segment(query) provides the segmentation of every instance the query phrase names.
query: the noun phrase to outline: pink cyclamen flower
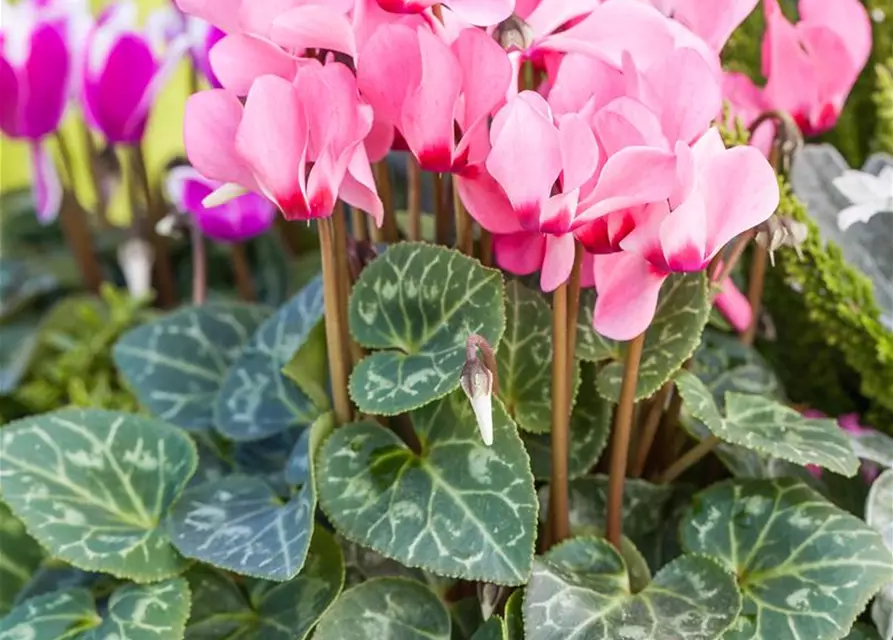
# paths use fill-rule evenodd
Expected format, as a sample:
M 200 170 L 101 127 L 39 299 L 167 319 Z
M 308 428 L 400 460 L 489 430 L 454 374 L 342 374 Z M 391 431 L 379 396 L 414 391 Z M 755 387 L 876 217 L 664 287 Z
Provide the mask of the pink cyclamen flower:
M 755 8 L 759 0 L 726 0 L 722 2 L 703 2 L 703 0 L 640 0 L 653 6 L 666 15 L 679 22 L 701 38 L 717 52 L 721 50 L 733 32 Z
M 215 240 L 225 242 L 241 242 L 257 236 L 265 232 L 271 227 L 276 213 L 275 207 L 269 200 L 255 193 L 247 193 L 214 207 L 205 207 L 203 201 L 215 191 L 221 187 L 221 183 L 205 178 L 190 166 L 182 166 L 171 169 L 166 180 L 166 190 L 171 201 L 181 212 L 191 214 L 203 235 Z
M 76 47 L 78 7 L 59 2 L 25 2 L 9 6 L 4 2 L 2 6 L 2 27 L 0 31 L 0 128 L 8 137 L 30 140 L 32 165 L 32 182 L 37 216 L 43 223 L 55 219 L 61 202 L 62 188 L 54 162 L 44 143 L 46 137 L 54 133 L 60 125 L 70 96 Z
M 111 6 L 101 17 L 88 37 L 83 68 L 82 102 L 88 122 L 112 143 L 123 144 L 137 144 L 143 137 L 151 108 L 155 98 L 188 47 L 188 40 L 184 37 L 174 39 L 162 59 L 157 56 L 146 36 L 135 30 L 137 13 L 135 4 L 127 2 Z
M 263 194 L 278 206 L 288 220 L 329 217 L 338 198 L 369 213 L 380 225 L 383 214 L 382 204 L 377 194 L 363 142 L 372 126 L 372 108 L 360 101 L 354 76 L 347 67 L 339 63 L 322 64 L 311 61 L 302 67 L 293 83 L 275 76 L 263 76 L 253 83 L 244 106 L 235 94 L 221 89 L 201 92 L 190 97 L 186 109 L 184 132 L 187 154 L 194 167 L 206 177 L 227 184 L 205 203 L 208 207 L 220 203 L 222 194 L 233 194 L 232 186 Z
M 731 277 L 727 277 L 719 286 L 720 288 L 714 300 L 715 306 L 735 330 L 740 333 L 745 331 L 751 326 L 753 319 L 753 309 L 747 297 L 740 291 Z M 721 260 L 717 268 L 724 268 Z
M 620 242 L 621 252 L 595 257 L 595 283 L 598 294 L 594 315 L 594 325 L 598 332 L 612 339 L 629 340 L 644 332 L 655 315 L 660 287 L 672 272 L 693 272 L 702 270 L 732 238 L 768 219 L 778 205 L 779 193 L 774 171 L 759 151 L 751 147 L 725 149 L 717 129 L 710 129 L 691 149 L 688 160 L 680 163 L 680 188 L 670 200 L 650 205 L 633 230 Z
M 443 5 L 455 12 L 463 20 L 473 25 L 486 26 L 497 24 L 511 15 L 515 6 L 515 0 L 444 0 Z M 395 13 L 420 13 L 439 3 L 439 0 L 378 0 L 378 4 L 387 11 Z
M 466 28 L 450 46 L 427 27 L 410 28 L 402 25 L 386 25 L 370 38 L 360 55 L 357 77 L 360 91 L 373 107 L 377 117 L 394 125 L 424 169 L 437 172 L 461 171 L 467 166 L 475 136 L 486 137 L 487 118 L 504 98 L 512 78 L 512 70 L 506 54 L 485 32 Z M 456 143 L 456 128 L 463 134 Z
M 210 60 L 210 51 L 225 35 L 223 31 L 200 18 L 184 14 L 175 4 L 152 12 L 147 25 L 148 36 L 155 50 L 163 50 L 171 46 L 178 38 L 185 37 L 188 43 L 189 53 L 195 68 L 209 82 L 212 87 L 219 88 L 221 84 L 212 70 Z
M 643 146 L 622 148 L 606 158 L 587 119 L 576 112 L 555 116 L 544 98 L 533 91 L 523 91 L 508 102 L 495 116 L 490 133 L 491 150 L 483 166 L 473 165 L 470 170 L 456 177 L 463 201 L 480 225 L 495 234 L 494 245 L 499 266 L 514 273 L 526 274 L 541 270 L 541 286 L 544 291 L 552 291 L 568 279 L 574 262 L 574 226 L 581 215 L 597 216 L 667 197 L 675 184 L 676 157 L 671 151 Z
M 763 42 L 763 75 L 768 79 L 765 88 L 759 91 L 745 76 L 735 75 L 727 85 L 727 95 L 736 111 L 748 124 L 751 120 L 748 111 L 773 109 L 788 112 L 806 135 L 817 135 L 832 128 L 836 123 L 848 95 L 869 57 L 871 46 L 871 24 L 865 7 L 857 0 L 799 0 L 800 21 L 793 25 L 784 15 L 776 0 L 764 0 L 767 27 Z

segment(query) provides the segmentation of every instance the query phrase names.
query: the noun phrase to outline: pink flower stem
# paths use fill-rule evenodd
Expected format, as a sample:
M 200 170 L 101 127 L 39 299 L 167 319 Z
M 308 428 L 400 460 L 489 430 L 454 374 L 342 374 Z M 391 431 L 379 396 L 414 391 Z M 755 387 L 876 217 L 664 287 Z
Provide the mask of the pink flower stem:
M 453 205 L 455 219 L 456 237 L 456 248 L 466 255 L 473 256 L 474 250 L 473 227 L 473 223 L 460 198 L 457 182 L 454 177 L 452 181 Z
M 752 229 L 738 236 L 733 245 L 727 260 L 723 263 L 721 271 L 711 270 L 710 275 L 711 282 L 719 287 L 729 277 L 741 258 L 748 244 L 756 236 L 756 231 Z
M 582 245 L 576 241 L 574 264 L 569 282 L 568 299 L 567 330 L 567 336 L 568 384 L 572 384 L 574 370 L 577 365 L 575 354 L 576 349 L 577 327 L 580 303 L 583 250 Z M 569 398 L 568 411 L 570 412 L 573 406 Z
M 449 241 L 450 227 L 450 217 L 446 201 L 445 175 L 441 173 L 434 173 L 434 180 L 435 220 L 435 240 L 437 244 L 443 245 L 447 245 Z
M 650 454 L 667 401 L 674 387 L 673 381 L 669 381 L 660 389 L 651 404 L 645 417 L 632 468 L 629 475 L 634 478 L 642 477 L 646 463 Z
M 243 301 L 252 302 L 256 300 L 256 294 L 252 275 L 244 244 L 240 243 L 235 243 L 231 245 L 231 261 L 238 293 L 240 297 Z
M 204 237 L 198 225 L 193 221 L 190 227 L 190 237 L 192 253 L 192 267 L 193 271 L 192 290 L 192 301 L 193 305 L 201 305 L 205 303 L 207 295 L 207 267 L 206 250 Z
M 568 500 L 569 413 L 570 395 L 570 382 L 568 378 L 568 286 L 566 282 L 556 289 L 553 295 L 553 312 L 552 407 L 551 442 L 552 465 L 550 483 L 549 519 L 551 530 L 550 545 L 558 544 L 570 536 Z
M 409 240 L 416 241 L 421 240 L 421 170 L 417 160 L 412 153 L 407 153 L 407 198 L 409 222 L 408 236 Z
M 347 248 L 346 212 L 343 202 L 339 200 L 336 204 L 332 220 L 333 224 L 336 271 L 337 275 L 339 312 L 342 319 L 341 326 L 341 343 L 347 346 L 344 350 L 346 370 L 349 376 L 355 363 L 359 362 L 364 356 L 359 346 L 351 338 L 348 328 L 348 302 L 352 284 Z
M 102 271 L 94 251 L 86 213 L 77 200 L 75 189 L 73 166 L 71 154 L 66 141 L 61 132 L 57 130 L 56 135 L 63 167 L 67 178 L 68 188 L 63 197 L 59 214 L 60 223 L 68 245 L 78 265 L 85 286 L 93 293 L 98 293 L 103 280 Z
M 668 484 L 676 480 L 685 472 L 715 449 L 715 448 L 721 441 L 715 436 L 711 434 L 705 438 L 698 444 L 677 460 L 661 474 L 656 479 L 657 484 Z
M 480 261 L 484 266 L 489 267 L 493 265 L 493 238 L 491 233 L 482 227 L 480 229 Z
M 768 249 L 755 244 L 750 271 L 747 295 L 753 314 L 750 326 L 740 336 L 741 342 L 746 345 L 752 345 L 755 339 L 758 326 L 766 275 L 769 259 Z
M 632 427 L 639 368 L 645 337 L 644 331 L 628 344 L 619 402 L 616 410 L 612 438 L 613 438 L 609 477 L 606 538 L 620 551 L 622 534 L 622 504 Z

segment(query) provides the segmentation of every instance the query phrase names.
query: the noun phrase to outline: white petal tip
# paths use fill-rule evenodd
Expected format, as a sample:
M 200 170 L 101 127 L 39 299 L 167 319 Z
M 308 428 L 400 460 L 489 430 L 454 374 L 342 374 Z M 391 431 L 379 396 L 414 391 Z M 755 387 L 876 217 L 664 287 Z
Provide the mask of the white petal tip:
M 478 397 L 472 400 L 472 406 L 477 422 L 478 429 L 482 440 L 486 446 L 491 446 L 493 442 L 492 396 L 489 393 Z
M 248 193 L 248 190 L 241 186 L 233 183 L 227 183 L 214 191 L 202 200 L 202 206 L 208 209 L 220 206 L 236 198 Z

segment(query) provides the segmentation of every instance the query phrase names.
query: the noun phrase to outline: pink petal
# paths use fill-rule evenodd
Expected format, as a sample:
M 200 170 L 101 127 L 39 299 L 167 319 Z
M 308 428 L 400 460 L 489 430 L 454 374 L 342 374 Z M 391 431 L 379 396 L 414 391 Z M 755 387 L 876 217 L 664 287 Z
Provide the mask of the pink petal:
M 280 16 L 300 5 L 307 4 L 306 0 L 265 0 L 261 1 L 251 0 L 246 0 L 241 3 L 239 18 L 243 32 L 270 39 L 274 21 Z
M 613 156 L 624 148 L 637 146 L 670 149 L 660 121 L 653 111 L 640 102 L 629 97 L 621 97 L 606 105 L 593 117 L 593 125 L 607 156 Z
M 391 124 L 378 119 L 374 119 L 369 133 L 364 142 L 369 160 L 374 163 L 378 162 L 385 158 L 394 143 L 395 133 L 394 126 Z
M 463 131 L 467 131 L 481 119 L 489 115 L 504 98 L 513 79 L 511 64 L 505 51 L 486 32 L 475 29 L 464 29 L 451 47 L 462 73 L 462 92 L 464 99 L 464 111 L 456 117 Z
M 692 31 L 703 39 L 717 52 L 721 50 L 732 33 L 754 9 L 759 0 L 727 0 L 723 3 L 705 3 L 701 0 L 675 0 L 674 12 L 673 17 L 689 27 Z M 827 0 L 818 0 L 828 5 Z
M 189 161 L 200 173 L 208 178 L 224 183 L 236 183 L 253 190 L 257 188 L 253 177 L 236 149 L 236 136 L 243 113 L 243 106 L 235 95 L 225 90 L 215 89 L 194 94 L 187 99 L 184 120 L 184 142 Z
M 785 110 L 795 116 L 803 117 L 818 100 L 818 82 L 813 65 L 807 53 L 801 45 L 797 30 L 784 16 L 776 0 L 764 0 L 767 26 L 763 47 L 764 74 L 768 78 L 764 91 L 767 101 L 776 108 Z
M 594 270 L 595 284 L 598 295 L 595 304 L 593 324 L 597 332 L 611 339 L 624 341 L 633 339 L 644 332 L 653 320 L 656 310 L 660 289 L 668 274 L 658 271 L 643 258 L 635 253 L 622 252 L 614 254 L 594 257 Z
M 615 211 L 582 226 L 574 232 L 575 236 L 589 253 L 601 255 L 602 254 L 613 253 L 621 250 L 621 242 L 635 229 L 637 224 L 645 213 L 644 209 L 639 207 Z
M 541 207 L 539 227 L 541 232 L 552 235 L 562 235 L 569 234 L 572 222 L 578 206 L 579 198 L 579 190 L 575 189 L 566 193 L 559 193 L 546 200 Z
M 858 71 L 864 67 L 870 55 L 872 44 L 872 29 L 871 22 L 865 7 L 859 0 L 800 0 L 798 6 L 802 26 L 809 29 L 814 26 L 827 28 L 833 31 L 841 40 L 848 54 L 851 69 Z
M 550 106 L 556 114 L 562 114 L 581 111 L 591 100 L 590 108 L 595 112 L 616 98 L 624 94 L 625 88 L 623 73 L 615 67 L 603 61 L 588 55 L 577 53 L 569 53 L 564 56 L 560 63 L 548 98 Z
M 513 234 L 523 230 L 511 204 L 501 187 L 483 167 L 475 167 L 473 171 L 453 175 L 457 182 L 461 200 L 472 217 L 485 229 L 495 234 Z
M 595 136 L 589 125 L 579 116 L 575 114 L 569 114 L 559 119 L 559 139 L 563 171 L 562 176 L 562 189 L 566 192 L 577 189 L 591 178 L 599 166 L 599 151 Z
M 49 224 L 57 218 L 62 202 L 63 190 L 59 175 L 53 158 L 46 148 L 45 143 L 35 142 L 31 144 L 31 158 L 32 186 L 36 216 L 41 224 Z
M 777 208 L 779 201 L 778 183 L 774 172 L 768 162 L 758 150 L 752 147 L 734 147 L 715 157 L 702 175 L 707 215 L 707 245 L 706 260 L 710 259 L 735 236 L 767 220 Z
M 517 275 L 528 275 L 541 269 L 545 256 L 547 240 L 545 235 L 537 232 L 520 232 L 515 234 L 501 235 L 495 235 L 493 239 L 493 248 L 497 263 L 501 268 Z
M 213 71 L 223 87 L 241 96 L 247 95 L 254 80 L 263 75 L 273 75 L 290 81 L 294 79 L 298 68 L 297 60 L 269 41 L 250 35 L 236 34 L 227 36 L 217 43 L 210 52 L 210 60 Z
M 462 73 L 455 56 L 447 45 L 430 31 L 421 28 L 417 30 L 419 48 L 422 64 L 419 84 L 410 90 L 403 105 L 401 117 L 403 135 L 424 170 L 448 173 L 453 165 L 454 128 L 456 105 L 462 86 Z
M 722 285 L 720 292 L 716 296 L 714 302 L 717 308 L 737 332 L 745 332 L 751 325 L 753 318 L 752 308 L 747 297 L 737 287 L 729 277 Z
M 340 186 L 339 195 L 346 203 L 368 213 L 375 221 L 377 226 L 381 227 L 384 212 L 382 201 L 378 195 L 374 179 L 368 159 L 362 146 L 358 146 L 351 157 L 347 171 Z
M 71 57 L 62 26 L 57 24 L 45 23 L 37 26 L 30 36 L 30 49 L 20 77 L 23 82 L 21 97 L 25 101 L 20 106 L 21 134 L 36 139 L 52 133 L 58 128 L 68 101 L 69 78 L 71 67 Z
M 360 91 L 366 100 L 372 105 L 377 120 L 401 126 L 401 115 L 408 92 L 420 83 L 422 76 L 422 64 L 419 49 L 419 40 L 415 31 L 407 27 L 393 24 L 386 24 L 379 28 L 361 50 L 357 70 L 357 79 Z
M 514 0 L 445 0 L 444 4 L 454 11 L 463 20 L 473 25 L 480 26 L 489 26 L 501 22 L 512 14 L 514 7 Z
M 749 77 L 742 73 L 736 72 L 725 72 L 723 79 L 723 97 L 731 103 L 732 111 L 731 115 L 740 117 L 744 124 L 748 125 L 755 120 L 758 116 L 769 108 L 763 96 L 761 89 L 757 87 Z
M 567 234 L 559 236 L 546 235 L 546 246 L 540 281 L 541 289 L 545 292 L 553 291 L 569 279 L 572 271 L 575 257 L 575 243 L 573 235 Z
M 299 181 L 304 163 L 308 137 L 307 124 L 297 92 L 290 82 L 274 76 L 263 76 L 255 81 L 248 96 L 243 116 L 236 135 L 236 149 L 251 168 L 259 185 L 265 194 L 277 203 L 288 219 L 306 219 L 309 214 L 309 206 Z
M 669 198 L 676 184 L 676 156 L 672 153 L 658 149 L 643 147 L 630 147 L 620 151 L 609 159 L 603 169 L 595 189 L 585 202 L 581 204 L 575 227 L 611 212 Z
M 288 49 L 301 50 L 308 48 L 326 49 L 344 53 L 355 59 L 357 55 L 356 43 L 352 27 L 345 14 L 328 6 L 311 4 L 294 8 L 274 19 L 270 38 L 276 43 Z
M 561 171 L 562 165 L 559 135 L 550 118 L 543 115 L 543 111 L 548 112 L 548 106 L 542 96 L 526 90 L 505 106 L 496 116 L 502 122 L 500 127 L 495 121 L 491 132 L 493 148 L 486 162 L 487 170 L 502 187 L 521 221 L 522 227 L 533 230 L 538 227 L 539 210 L 542 202 L 550 196 L 551 190 Z
M 600 4 L 600 0 L 541 0 L 537 3 L 530 3 L 536 5 L 529 15 L 525 16 L 523 9 L 520 13 L 517 6 L 515 11 L 528 22 L 536 35 L 540 37 L 550 34 L 573 19 L 587 14 Z M 517 4 L 521 4 L 520 0 Z
M 661 223 L 659 236 L 666 268 L 678 272 L 690 272 L 702 270 L 707 261 L 705 257 L 707 241 L 707 212 L 702 195 L 696 190 L 686 201 L 674 209 Z
M 177 7 L 183 12 L 200 18 L 227 32 L 234 33 L 239 31 L 239 9 L 243 0 L 175 0 Z

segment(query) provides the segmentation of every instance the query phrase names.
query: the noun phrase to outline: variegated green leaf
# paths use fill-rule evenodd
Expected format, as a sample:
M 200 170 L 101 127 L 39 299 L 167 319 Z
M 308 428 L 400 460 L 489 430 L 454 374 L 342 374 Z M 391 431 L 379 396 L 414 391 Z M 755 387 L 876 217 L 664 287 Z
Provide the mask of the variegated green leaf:
M 878 635 L 877 631 L 867 625 L 857 623 L 850 632 L 843 640 L 885 640 Z
M 187 429 L 197 430 L 212 428 L 214 402 L 230 367 L 238 357 L 244 345 L 272 310 L 265 307 L 235 303 L 210 303 L 202 306 L 183 308 L 155 321 L 136 328 L 124 335 L 115 346 L 113 353 L 115 365 L 142 405 L 161 418 Z
M 854 454 L 861 459 L 878 464 L 885 468 L 893 468 L 893 438 L 883 433 L 873 430 L 865 430 L 857 433 L 849 432 L 850 439 Z
M 571 434 L 569 446 L 568 475 L 571 479 L 584 475 L 593 467 L 602 455 L 610 434 L 613 405 L 596 393 L 592 393 L 596 372 L 595 365 L 582 362 L 581 383 L 580 388 L 586 391 L 579 394 L 571 416 L 570 428 Z M 536 480 L 550 480 L 552 464 L 551 457 L 551 434 L 536 434 L 522 433 L 522 437 L 531 459 L 531 467 Z
M 672 498 L 674 489 L 666 485 L 656 485 L 640 479 L 626 479 L 622 509 L 624 528 L 624 534 L 634 541 L 654 531 L 662 525 L 664 508 Z M 609 478 L 603 474 L 580 477 L 570 481 L 568 489 L 570 523 L 572 531 L 582 531 L 588 528 L 604 529 L 606 524 L 607 502 Z M 546 485 L 539 490 L 541 520 L 545 521 L 548 513 L 549 489 Z
M 280 500 L 273 489 L 261 479 L 246 476 L 234 475 L 186 490 L 169 514 L 168 525 L 172 542 L 182 554 L 237 573 L 277 581 L 290 580 L 301 570 L 311 540 L 316 506 L 316 491 L 312 465 L 307 480 L 299 491 L 287 501 Z M 324 438 L 331 432 L 333 425 L 332 414 L 327 414 L 312 425 L 309 446 L 311 452 L 315 452 Z
M 411 416 L 424 453 L 415 455 L 393 432 L 372 421 L 342 426 L 325 442 L 318 457 L 320 505 L 341 535 L 412 567 L 420 567 L 436 574 L 503 584 L 524 584 L 529 573 L 536 530 L 536 499 L 528 458 L 515 427 L 498 400 L 494 404 L 494 446 L 488 447 L 481 442 L 469 403 L 462 392 L 458 391 L 415 412 Z
M 524 592 L 523 588 L 517 588 L 511 595 L 506 602 L 505 607 L 505 620 L 507 631 L 507 640 L 524 640 L 523 600 L 524 596 Z
M 655 317 L 646 332 L 644 348 L 641 359 L 636 394 L 636 400 L 650 397 L 692 356 L 698 345 L 709 315 L 711 306 L 706 277 L 702 271 L 696 274 L 675 274 L 666 281 L 661 292 Z M 598 391 L 602 396 L 614 402 L 618 401 L 624 368 L 623 359 L 626 348 L 625 344 L 621 350 L 620 361 L 609 364 L 599 372 L 597 385 Z
M 580 360 L 596 363 L 608 360 L 620 360 L 620 343 L 609 339 L 596 332 L 593 325 L 593 315 L 596 296 L 594 289 L 586 289 L 581 292 L 577 329 L 577 337 L 575 355 Z
M 871 618 L 880 635 L 883 640 L 889 640 L 893 639 L 893 581 L 884 586 L 876 596 L 871 608 Z
M 865 506 L 865 518 L 867 523 L 879 532 L 888 548 L 893 550 L 893 467 L 883 472 L 872 484 Z M 891 580 L 876 597 L 871 609 L 871 615 L 874 623 L 884 640 L 893 640 L 893 580 Z
M 65 591 L 75 589 L 85 589 L 95 593 L 109 594 L 120 584 L 119 580 L 107 574 L 83 571 L 72 566 L 63 564 L 53 560 L 47 560 L 32 576 L 28 582 L 17 595 L 14 606 L 18 605 L 29 599 L 59 591 Z
M 734 640 L 774 638 L 808 638 L 816 640 L 837 640 L 846 636 L 856 618 L 883 584 L 893 579 L 893 560 L 880 535 L 861 521 L 836 507 L 805 485 L 792 480 L 725 481 L 697 495 L 690 513 L 681 526 L 681 542 L 686 551 L 710 555 L 735 574 L 744 598 L 743 615 L 752 622 L 748 629 L 735 633 Z
M 0 640 L 52 640 L 73 639 L 79 637 L 83 631 L 93 628 L 102 621 L 96 613 L 92 594 L 83 588 L 51 593 L 30 599 L 17 606 L 11 613 L 0 620 Z
M 447 604 L 451 619 L 451 640 L 470 640 L 474 634 L 484 623 L 481 603 L 476 596 L 470 596 Z
M 730 392 L 726 394 L 726 417 L 721 415 L 709 390 L 695 375 L 687 371 L 680 371 L 676 377 L 677 388 L 689 412 L 707 425 L 711 432 L 721 440 L 801 465 L 813 464 L 821 466 L 846 476 L 854 476 L 860 463 L 852 452 L 848 437 L 834 420 L 806 418 L 797 411 L 766 398 Z
M 370 549 L 365 548 L 339 536 L 338 540 L 344 555 L 346 574 L 346 587 L 350 587 L 370 579 L 380 577 L 401 577 L 426 583 L 425 574 L 421 569 L 407 567 Z
M 76 640 L 107 640 L 111 639 L 142 640 L 179 640 L 183 638 L 186 623 L 190 610 L 190 593 L 186 579 L 176 578 L 148 585 L 126 585 L 119 588 L 113 593 L 108 603 L 108 610 L 99 626 L 83 634 Z
M 365 358 L 354 370 L 350 382 L 351 395 L 362 413 L 391 415 L 405 412 L 422 406 L 447 394 L 459 386 L 459 377 L 466 358 L 465 344 L 469 334 L 480 334 L 496 349 L 505 327 L 502 279 L 499 271 L 482 267 L 479 262 L 456 251 L 422 243 L 402 243 L 392 246 L 363 271 L 351 294 L 349 314 L 350 331 L 361 346 L 378 351 Z
M 715 640 L 734 622 L 741 607 L 741 596 L 731 575 L 713 560 L 698 556 L 683 556 L 663 568 L 646 588 L 637 594 L 632 591 L 624 560 L 611 544 L 600 538 L 576 538 L 554 547 L 544 557 L 535 559 L 532 577 L 525 591 L 524 604 L 526 637 L 530 640 L 567 640 L 571 638 L 590 640 L 659 640 L 680 639 Z
M 322 279 L 317 277 L 261 325 L 244 346 L 224 378 L 214 405 L 214 422 L 218 430 L 228 438 L 239 441 L 264 439 L 291 428 L 310 425 L 321 412 L 311 397 L 281 372 L 294 354 L 305 342 L 322 317 L 324 309 Z
M 84 569 L 100 571 L 139 582 L 160 580 L 180 573 L 187 564 L 171 545 L 162 521 L 172 503 L 177 499 L 197 467 L 197 456 L 194 444 L 181 430 L 154 419 L 118 412 L 68 409 L 18 421 L 0 431 L 0 492 L 14 513 L 24 522 L 29 532 L 58 558 Z
M 552 379 L 553 346 L 552 341 L 552 313 L 549 305 L 540 293 L 534 291 L 513 280 L 506 287 L 506 330 L 496 355 L 499 375 L 498 394 L 510 414 L 520 429 L 533 433 L 545 433 L 551 431 Z M 574 366 L 571 393 L 574 399 L 580 382 L 579 368 Z
M 316 527 L 304 567 L 297 576 L 286 582 L 280 583 L 251 579 L 238 583 L 227 574 L 199 564 L 186 574 L 193 594 L 191 613 L 186 631 L 187 640 L 302 640 L 306 639 L 319 619 L 339 594 L 344 584 L 344 564 L 340 549 L 331 534 L 321 527 Z
M 23 524 L 16 518 L 5 504 L 0 503 L 0 615 L 6 614 L 12 607 L 17 595 L 25 584 L 29 582 L 42 560 L 44 554 L 37 542 L 28 535 Z
M 703 334 L 701 343 L 695 354 L 691 369 L 711 392 L 717 405 L 723 408 L 726 393 L 730 391 L 763 396 L 783 400 L 784 392 L 781 382 L 768 363 L 756 349 L 741 342 L 737 337 L 708 329 Z
M 418 582 L 397 578 L 376 578 L 356 586 L 344 592 L 323 616 L 314 635 L 314 640 L 368 640 L 375 638 L 394 640 L 450 640 L 450 618 L 446 608 L 437 596 Z

